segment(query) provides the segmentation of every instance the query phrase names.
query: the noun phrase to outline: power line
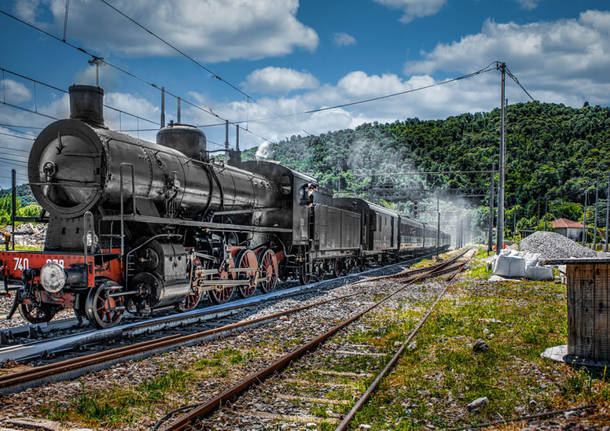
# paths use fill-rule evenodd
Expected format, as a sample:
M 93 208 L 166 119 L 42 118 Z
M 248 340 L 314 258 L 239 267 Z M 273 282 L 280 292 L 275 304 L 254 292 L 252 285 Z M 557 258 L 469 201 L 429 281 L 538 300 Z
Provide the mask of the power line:
M 237 121 L 236 123 L 255 122 L 263 122 L 283 117 L 287 117 L 305 114 L 309 114 L 342 108 L 391 98 L 431 88 L 448 84 L 457 81 L 469 78 L 491 71 L 496 70 L 495 63 L 490 63 L 489 65 L 476 71 L 453 78 L 420 87 L 375 97 L 355 101 L 347 102 L 331 106 L 307 110 L 295 113 L 288 114 L 260 119 L 253 119 Z
M 43 127 L 28 126 L 22 125 L 16 125 L 12 124 L 0 123 L 0 127 L 13 128 L 25 128 L 41 130 L 45 128 Z
M 515 75 L 510 71 L 508 67 L 506 67 L 506 72 L 513 80 L 525 93 L 534 103 L 536 100 L 534 98 L 525 88 L 519 81 Z
M 26 156 L 18 155 L 14 154 L 10 154 L 11 157 L 12 156 L 17 158 L 12 158 L 8 157 L 9 155 L 6 155 L 0 156 L 0 160 L 4 160 L 9 161 L 27 164 L 28 157 Z
M 161 37 L 134 19 L 105 0 L 99 0 L 104 4 L 151 35 L 198 66 L 210 74 L 214 78 L 224 83 L 243 95 L 248 99 L 254 100 L 252 97 L 230 82 L 226 80 L 195 59 Z
M 30 153 L 30 150 L 25 150 L 8 147 L 0 146 L 0 149 L 9 150 L 16 152 L 22 152 L 28 154 Z
M 24 111 L 30 113 L 35 114 L 54 120 L 58 120 L 58 118 L 47 114 L 42 113 L 38 111 L 33 110 L 16 105 L 4 101 L 0 101 L 0 104 L 2 104 L 10 107 L 16 109 Z
M 35 140 L 35 138 L 33 137 L 25 137 L 13 134 L 8 133 L 0 132 L 0 135 L 12 137 L 31 141 Z
M 382 173 L 360 174 L 353 174 L 357 177 L 380 176 L 385 176 L 408 175 L 415 175 L 419 174 L 421 175 L 444 174 L 454 174 L 477 173 L 488 173 L 493 172 L 490 170 L 452 170 L 448 171 L 415 171 L 393 172 Z
M 6 11 L 0 9 L 0 13 L 27 26 L 32 29 L 41 33 L 78 51 L 90 57 L 93 61 L 102 62 L 112 68 L 162 92 L 162 87 L 154 83 L 148 81 L 138 76 L 119 66 L 107 61 L 102 57 L 93 54 L 87 50 L 57 36 Z M 181 101 L 223 121 L 227 120 L 209 109 L 200 106 L 180 96 Z M 256 134 L 247 129 L 241 129 L 252 135 L 264 140 L 271 141 L 271 140 Z M 37 113 L 38 112 L 26 109 L 4 102 L 0 102 L 1 103 L 31 112 Z M 163 90 L 169 95 L 176 98 L 180 97 L 168 90 Z M 228 120 L 232 124 L 240 124 L 237 122 Z M 56 120 L 58 119 L 47 115 L 47 117 Z M 254 100 L 252 97 L 248 96 L 249 100 Z M 150 121 L 154 124 L 160 125 L 159 123 Z M 133 114 L 125 113 L 136 117 Z M 241 122 L 247 122 L 247 120 Z
M 18 77 L 26 80 L 43 86 L 64 94 L 68 94 L 68 91 L 60 88 L 53 85 L 30 77 L 13 71 L 0 66 L 0 71 L 5 72 Z M 159 125 L 159 123 L 154 121 L 137 115 L 120 109 L 106 104 L 104 104 L 104 107 L 138 119 L 144 121 L 154 124 Z

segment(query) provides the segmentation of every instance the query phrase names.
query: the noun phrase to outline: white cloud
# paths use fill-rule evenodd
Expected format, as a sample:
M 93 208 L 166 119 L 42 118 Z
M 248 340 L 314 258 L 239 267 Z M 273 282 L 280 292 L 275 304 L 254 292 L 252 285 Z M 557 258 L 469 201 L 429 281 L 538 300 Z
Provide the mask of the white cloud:
M 517 1 L 521 6 L 523 8 L 528 10 L 532 10 L 536 8 L 538 5 L 539 0 L 517 0 Z
M 466 112 L 491 110 L 497 105 L 497 77 L 484 76 L 468 81 L 464 81 L 371 103 L 307 114 L 297 114 L 310 109 L 333 105 L 416 88 L 436 82 L 431 76 L 423 74 L 404 79 L 394 74 L 370 75 L 361 71 L 355 71 L 347 74 L 333 85 L 326 84 L 306 92 L 288 97 L 265 97 L 257 99 L 256 103 L 247 103 L 242 100 L 221 104 L 217 103 L 195 93 L 190 94 L 192 98 L 202 104 L 215 106 L 215 111 L 224 118 L 237 119 L 264 119 L 266 121 L 242 124 L 242 128 L 248 127 L 255 133 L 273 142 L 292 135 L 317 134 L 339 129 L 352 128 L 366 122 L 391 122 L 412 117 L 424 119 L 443 118 L 450 115 Z M 205 124 L 210 122 L 210 117 L 195 109 L 188 108 L 184 115 L 191 124 Z M 265 142 L 243 131 L 240 136 L 240 144 L 243 149 Z M 205 130 L 207 137 L 216 142 L 224 142 L 224 128 L 218 127 Z
M 288 54 L 298 48 L 314 51 L 318 44 L 318 35 L 314 30 L 297 20 L 298 0 L 179 0 L 172 2 L 161 0 L 117 0 L 112 2 L 114 6 L 179 48 L 198 59 L 209 62 L 227 61 L 233 59 L 257 59 Z M 177 55 L 177 53 L 97 0 L 82 0 L 70 3 L 68 33 L 67 38 L 86 41 L 88 47 L 105 52 L 120 52 L 131 55 Z M 56 31 L 63 31 L 65 0 L 42 0 L 52 14 Z M 28 20 L 43 18 L 41 7 L 32 9 L 28 6 L 33 0 L 18 0 L 15 11 Z
M 338 46 L 347 46 L 356 44 L 356 40 L 355 37 L 349 34 L 341 32 L 339 32 L 334 34 L 333 39 L 334 44 Z
M 400 20 L 402 23 L 407 23 L 417 18 L 434 15 L 445 5 L 446 0 L 375 0 L 376 2 L 388 7 L 395 9 L 402 9 L 404 13 Z
M 248 90 L 261 93 L 285 93 L 299 89 L 311 89 L 320 86 L 318 81 L 310 72 L 301 72 L 290 68 L 270 67 L 255 70 L 248 75 L 242 85 Z
M 494 60 L 504 61 L 526 87 L 543 100 L 554 102 L 566 102 L 572 105 L 580 105 L 585 99 L 595 104 L 607 104 L 610 87 L 610 76 L 607 72 L 610 68 L 610 12 L 588 11 L 580 14 L 579 18 L 546 22 L 536 22 L 528 24 L 485 22 L 480 33 L 464 36 L 461 40 L 446 44 L 439 44 L 431 51 L 423 54 L 423 60 L 407 62 L 405 66 L 405 74 L 429 74 L 442 71 L 450 73 L 472 71 Z
M 15 13 L 24 19 L 31 22 L 35 22 L 37 13 L 39 13 L 40 0 L 20 0 L 15 4 L 14 9 Z
M 26 101 L 30 100 L 32 96 L 31 92 L 26 86 L 19 82 L 15 81 L 11 79 L 4 79 L 0 81 L 0 94 L 6 102 L 16 104 Z

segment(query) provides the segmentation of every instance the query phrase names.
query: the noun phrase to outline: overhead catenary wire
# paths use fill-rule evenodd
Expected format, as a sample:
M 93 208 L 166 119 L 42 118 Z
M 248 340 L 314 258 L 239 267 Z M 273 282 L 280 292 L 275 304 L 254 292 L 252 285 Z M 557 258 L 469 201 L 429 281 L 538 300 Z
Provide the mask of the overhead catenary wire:
M 234 121 L 228 120 L 231 124 L 257 123 L 305 114 L 310 114 L 378 101 L 443 85 L 468 78 L 497 69 L 498 62 L 494 62 L 484 68 L 474 72 L 424 86 L 389 94 L 348 102 L 326 107 L 322 107 L 289 114 L 270 116 L 265 118 Z M 104 58 L 91 53 L 85 49 L 78 46 L 18 17 L 0 9 L 0 13 L 73 48 L 89 56 L 93 59 L 101 62 L 129 76 L 155 88 L 161 91 L 161 87 L 138 76 L 120 67 L 105 60 Z M 101 1 L 157 38 L 193 61 L 198 62 L 140 24 L 113 6 L 105 0 Z M 181 97 L 183 102 L 210 115 L 222 120 L 227 120 L 210 110 Z M 249 100 L 255 100 L 245 92 L 226 81 L 199 63 L 200 66 L 204 68 L 213 76 L 232 86 Z M 535 100 L 510 70 L 509 75 L 531 99 Z M 272 142 L 274 141 L 260 134 L 254 133 L 248 128 L 243 128 L 242 130 L 260 139 Z M 167 94 L 176 98 L 180 97 L 170 91 L 165 90 Z M 312 135 L 309 131 L 303 130 L 307 134 Z
M 0 135 L 7 136 L 20 139 L 32 141 L 35 140 L 35 137 L 26 137 L 18 135 L 2 132 L 0 132 Z
M 222 82 L 241 94 L 249 100 L 253 98 L 235 85 L 226 80 L 192 57 L 155 33 L 151 30 L 105 0 L 99 0 L 110 8 L 160 41 L 207 72 L 214 78 Z
M 12 162 L 19 163 L 23 164 L 27 166 L 28 162 L 27 160 L 27 156 L 21 156 L 13 155 L 11 156 L 18 157 L 24 157 L 22 158 L 12 158 L 7 156 L 9 155 L 2 155 L 4 156 L 0 156 L 0 160 L 8 161 Z
M 10 150 L 16 152 L 21 152 L 29 154 L 30 150 L 26 150 L 22 149 L 8 147 L 2 146 L 0 146 L 0 149 L 6 150 Z
M 0 123 L 0 127 L 13 128 L 18 128 L 35 129 L 40 130 L 44 129 L 44 127 L 40 127 L 24 125 L 19 125 L 4 123 Z
M 59 37 L 43 29 L 4 10 L 0 9 L 0 14 L 4 15 L 24 25 L 72 48 L 88 56 L 93 60 L 97 62 L 101 62 L 106 65 L 128 76 L 154 88 L 161 92 L 162 87 L 139 76 L 117 65 L 106 60 L 102 57 L 94 54 L 85 49 Z M 181 96 L 178 96 L 166 88 L 164 93 L 176 98 L 180 97 L 181 101 L 207 114 L 224 121 L 228 121 L 210 109 L 205 108 Z M 258 134 L 256 134 L 247 128 L 242 130 L 261 139 L 273 142 L 274 141 Z M 21 107 L 4 102 L 4 104 L 22 109 Z M 240 124 L 236 122 L 228 120 L 232 124 Z M 36 113 L 35 111 L 24 109 L 25 110 Z M 254 100 L 252 97 L 248 96 L 250 100 Z M 151 123 L 159 125 L 156 121 Z M 58 119 L 49 116 L 49 118 Z
M 448 84 L 457 81 L 466 79 L 488 72 L 495 70 L 495 61 L 483 68 L 476 71 L 438 82 L 419 87 L 374 97 L 353 101 L 343 103 L 331 106 L 317 108 L 276 116 L 272 116 L 264 118 L 243 120 L 237 121 L 234 123 L 242 123 L 249 122 L 251 123 L 262 122 L 299 115 L 310 114 L 352 106 L 358 105 L 391 98 L 431 88 Z
M 0 66 L 1 71 L 18 77 L 23 79 L 43 86 L 56 91 L 64 94 L 68 94 L 70 92 L 68 91 L 48 83 L 25 75 L 5 68 Z M 154 124 L 159 126 L 159 123 L 153 120 L 148 119 L 140 116 L 106 104 L 104 104 L 104 107 L 126 115 L 128 115 L 134 118 Z M 19 105 L 14 105 L 2 102 L 3 103 L 10 106 L 17 106 Z M 38 113 L 38 110 L 28 111 Z M 54 117 L 49 116 L 51 119 L 57 119 Z M 25 108 L 19 107 L 20 110 Z
M 517 78 L 510 70 L 507 66 L 506 68 L 506 72 L 511 79 L 517 84 L 530 99 L 534 102 L 536 102 L 536 100 L 520 82 Z
M 41 112 L 33 110 L 17 105 L 3 101 L 0 101 L 0 104 L 11 107 L 12 108 L 24 111 L 30 113 L 45 117 L 52 120 L 58 120 L 58 118 L 51 115 L 45 114 Z
M 100 62 L 134 79 L 161 91 L 162 87 L 139 76 L 115 64 L 108 61 L 101 56 L 96 55 L 81 47 L 59 37 L 48 31 L 4 10 L 0 9 L 0 14 L 12 19 L 59 42 L 88 56 L 93 60 Z M 175 98 L 179 97 L 182 102 L 223 121 L 219 126 L 224 124 L 224 121 L 229 121 L 230 124 L 241 124 L 224 118 L 216 113 L 211 109 L 205 108 L 181 96 L 179 96 L 166 88 L 165 91 L 166 94 Z M 252 132 L 249 128 L 241 129 L 251 135 L 267 141 L 273 142 L 273 140 Z M 256 100 L 247 94 L 246 94 L 248 100 Z M 152 123 L 159 125 L 156 121 Z M 248 122 L 246 120 L 241 123 Z

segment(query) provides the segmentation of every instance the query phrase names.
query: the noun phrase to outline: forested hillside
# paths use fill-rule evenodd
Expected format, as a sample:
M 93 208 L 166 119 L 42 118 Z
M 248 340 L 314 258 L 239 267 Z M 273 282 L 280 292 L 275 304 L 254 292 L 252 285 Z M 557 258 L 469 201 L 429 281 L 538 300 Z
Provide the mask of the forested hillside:
M 400 174 L 409 171 L 467 171 L 490 170 L 492 163 L 498 164 L 500 110 L 487 113 L 464 114 L 443 120 L 425 121 L 413 119 L 387 124 L 364 124 L 353 130 L 343 130 L 314 137 L 294 137 L 269 147 L 269 157 L 302 171 L 311 173 L 327 188 L 371 196 L 371 189 L 378 192 L 380 185 L 410 191 L 445 189 L 455 189 L 476 193 L 488 193 L 490 178 L 486 173 L 430 175 Z M 594 183 L 599 180 L 601 187 L 600 195 L 605 201 L 607 176 L 610 166 L 610 108 L 586 106 L 577 109 L 555 104 L 528 103 L 512 105 L 507 108 L 507 152 L 506 195 L 507 219 L 511 219 L 514 210 L 523 228 L 536 224 L 547 199 L 550 214 L 555 217 L 582 218 L 582 205 L 585 189 L 590 189 L 589 202 L 594 198 Z M 370 173 L 388 173 L 387 177 L 371 178 Z M 470 199 L 475 205 L 484 202 L 482 198 Z M 598 208 L 605 210 L 605 203 Z

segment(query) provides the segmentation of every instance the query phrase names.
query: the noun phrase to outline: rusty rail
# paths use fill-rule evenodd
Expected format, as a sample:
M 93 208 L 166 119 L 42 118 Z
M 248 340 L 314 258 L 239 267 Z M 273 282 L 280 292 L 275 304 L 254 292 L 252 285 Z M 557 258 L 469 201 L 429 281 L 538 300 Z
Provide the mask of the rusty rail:
M 407 347 L 415 337 L 424 324 L 435 309 L 438 303 L 442 298 L 451 286 L 449 283 L 440 293 L 425 314 L 403 342 L 400 347 L 390 360 L 376 377 L 356 403 L 336 428 L 335 431 L 342 431 L 346 430 L 349 424 L 353 419 L 355 415 L 368 400 L 372 394 L 377 388 L 383 379 L 394 367 Z M 466 261 L 457 266 L 455 273 L 447 280 L 450 281 L 468 264 L 474 253 Z
M 461 258 L 469 250 L 465 250 L 452 259 L 430 267 L 419 275 L 408 277 L 405 281 L 405 285 L 389 294 L 379 301 L 322 334 L 275 361 L 263 369 L 252 374 L 208 401 L 179 416 L 173 421 L 157 428 L 163 431 L 171 431 L 182 430 L 191 423 L 194 419 L 208 415 L 219 408 L 226 402 L 233 399 L 254 384 L 263 380 L 275 372 L 284 368 L 292 361 L 299 358 L 345 327 L 349 325 L 367 313 L 381 305 L 412 284 L 438 274 Z
M 144 353 L 148 351 L 169 348 L 173 346 L 190 342 L 216 334 L 252 325 L 311 308 L 353 296 L 360 293 L 354 293 L 279 312 L 253 319 L 240 321 L 220 327 L 185 335 L 176 334 L 112 349 L 62 361 L 38 367 L 15 373 L 11 373 L 0 376 L 0 392 L 7 393 L 12 388 L 21 387 L 25 385 L 34 386 L 36 381 L 73 371 Z M 413 270 L 418 273 L 421 270 Z
M 175 334 L 109 350 L 66 360 L 15 373 L 0 376 L 0 390 L 20 385 L 47 377 L 92 366 L 98 364 L 149 351 L 169 347 L 173 345 L 186 343 L 204 337 L 277 318 L 283 316 L 353 296 L 359 293 L 353 293 L 307 305 L 253 319 L 245 320 L 215 328 L 186 335 Z

